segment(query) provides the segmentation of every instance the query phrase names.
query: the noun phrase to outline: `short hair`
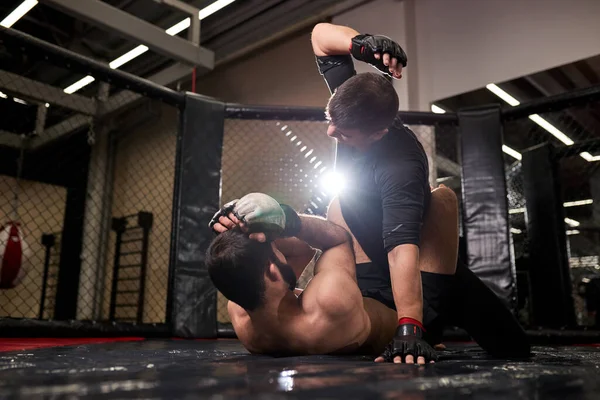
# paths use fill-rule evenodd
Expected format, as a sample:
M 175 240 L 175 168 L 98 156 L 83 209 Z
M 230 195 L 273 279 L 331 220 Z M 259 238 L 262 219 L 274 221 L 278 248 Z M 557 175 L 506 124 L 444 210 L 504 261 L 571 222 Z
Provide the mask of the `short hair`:
M 270 263 L 276 258 L 270 243 L 261 242 L 251 239 L 237 227 L 220 234 L 213 240 L 207 251 L 205 260 L 210 278 L 215 286 L 228 300 L 232 301 L 247 310 L 252 311 L 262 306 L 265 300 L 265 287 L 264 276 Z
M 326 108 L 326 116 L 331 123 L 340 129 L 357 129 L 363 133 L 377 132 L 391 126 L 399 108 L 399 98 L 391 82 L 381 74 L 373 73 L 362 73 L 352 77 L 339 86 L 330 98 Z

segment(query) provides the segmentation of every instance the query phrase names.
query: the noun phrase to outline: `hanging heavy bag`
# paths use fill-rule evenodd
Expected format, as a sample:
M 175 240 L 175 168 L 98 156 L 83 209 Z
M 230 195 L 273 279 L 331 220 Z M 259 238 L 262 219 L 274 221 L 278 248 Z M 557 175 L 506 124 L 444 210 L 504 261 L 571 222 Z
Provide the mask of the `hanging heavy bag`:
M 25 262 L 29 254 L 29 248 L 27 244 L 24 240 L 20 224 L 16 222 L 10 222 L 0 228 L 0 289 L 11 289 L 16 287 L 26 275 L 27 270 L 25 266 Z

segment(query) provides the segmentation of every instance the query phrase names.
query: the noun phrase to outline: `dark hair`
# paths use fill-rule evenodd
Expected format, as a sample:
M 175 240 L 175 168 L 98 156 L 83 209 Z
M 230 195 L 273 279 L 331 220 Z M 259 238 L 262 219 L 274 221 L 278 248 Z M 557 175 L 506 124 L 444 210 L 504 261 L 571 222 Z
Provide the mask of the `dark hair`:
M 265 287 L 264 276 L 269 265 L 276 258 L 272 249 L 270 243 L 262 243 L 251 239 L 238 228 L 220 233 L 213 241 L 207 251 L 205 260 L 211 280 L 217 289 L 229 300 L 250 311 L 254 310 L 264 304 Z
M 357 129 L 364 133 L 372 133 L 388 128 L 392 123 L 398 111 L 399 105 L 399 98 L 391 82 L 382 75 L 375 73 L 362 73 L 354 76 L 339 86 L 329 100 L 326 110 L 327 117 L 335 127 L 343 129 Z

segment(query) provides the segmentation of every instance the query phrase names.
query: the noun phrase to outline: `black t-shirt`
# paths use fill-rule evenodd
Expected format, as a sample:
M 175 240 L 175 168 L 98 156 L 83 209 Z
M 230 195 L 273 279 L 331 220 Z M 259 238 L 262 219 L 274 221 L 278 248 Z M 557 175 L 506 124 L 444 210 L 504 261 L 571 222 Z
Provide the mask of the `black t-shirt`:
M 428 161 L 423 147 L 413 132 L 404 125 L 399 117 L 396 117 L 388 133 L 365 153 L 359 153 L 343 148 L 337 149 L 343 153 L 346 183 L 346 188 L 339 196 L 342 213 L 347 224 L 367 255 L 375 264 L 389 269 L 387 253 L 397 246 L 404 244 L 420 245 L 421 231 L 423 220 L 430 203 L 431 196 Z M 317 57 L 317 64 L 328 85 L 331 92 L 356 73 L 351 56 Z

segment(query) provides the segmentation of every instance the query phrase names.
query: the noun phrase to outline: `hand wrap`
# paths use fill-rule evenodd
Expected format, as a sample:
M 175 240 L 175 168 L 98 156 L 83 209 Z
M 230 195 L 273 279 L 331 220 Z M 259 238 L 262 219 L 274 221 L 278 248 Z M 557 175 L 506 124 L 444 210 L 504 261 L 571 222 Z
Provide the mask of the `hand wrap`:
M 380 35 L 361 34 L 356 36 L 352 39 L 350 51 L 352 55 L 356 60 L 365 62 L 373 66 L 386 74 L 390 75 L 389 66 L 385 66 L 383 62 L 383 56 L 386 52 L 391 58 L 396 58 L 398 63 L 405 67 L 407 64 L 407 56 L 403 49 L 398 44 L 388 37 Z M 375 59 L 375 53 L 380 53 L 380 59 Z

